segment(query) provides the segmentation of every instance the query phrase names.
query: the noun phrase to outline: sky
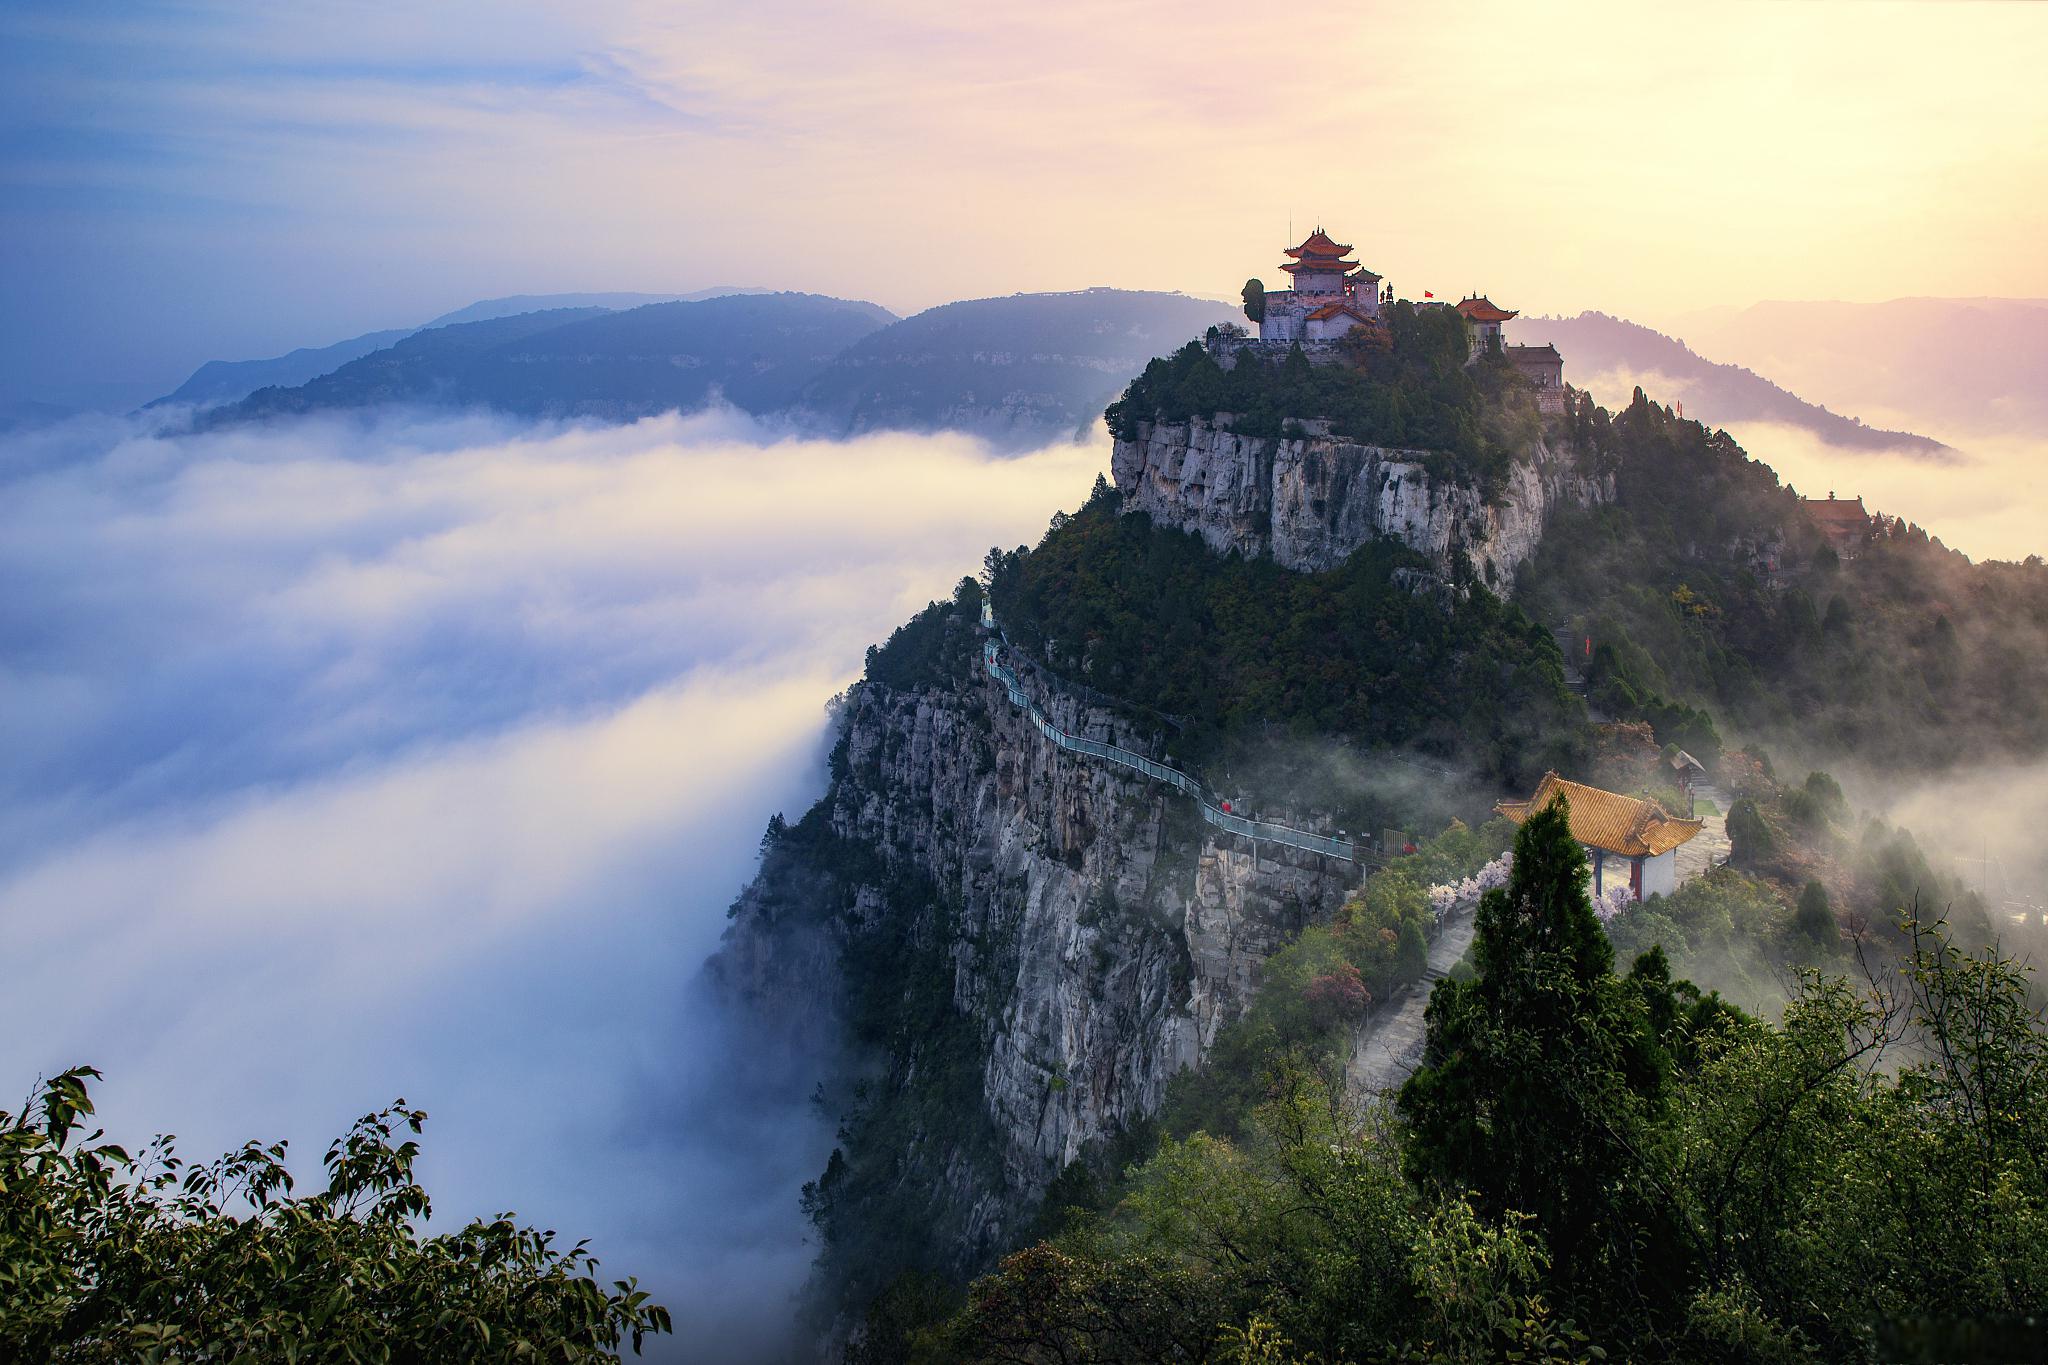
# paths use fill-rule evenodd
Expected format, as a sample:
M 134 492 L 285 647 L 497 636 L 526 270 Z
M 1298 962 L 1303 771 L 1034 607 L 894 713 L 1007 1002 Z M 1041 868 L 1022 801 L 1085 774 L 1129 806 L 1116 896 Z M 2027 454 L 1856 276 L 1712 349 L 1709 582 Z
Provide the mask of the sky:
M 422 1173 L 444 1223 L 505 1211 L 592 1243 L 612 1275 L 637 1274 L 674 1312 L 693 1359 L 767 1358 L 810 1257 L 795 1195 L 830 1153 L 830 1128 L 810 1109 L 802 1059 L 769 1055 L 697 987 L 772 812 L 798 817 L 822 790 L 827 701 L 857 675 L 865 648 L 978 565 L 988 546 L 1036 539 L 1054 509 L 1078 505 L 1108 454 L 1100 444 L 997 460 L 963 437 L 782 440 L 725 411 L 593 431 L 408 414 L 167 439 L 123 421 L 73 422 L 0 446 L 0 843 L 0 960 L 11 1027 L 0 1030 L 0 1110 L 16 1111 L 35 1078 L 81 1063 L 101 1068 L 99 1120 L 122 1142 L 173 1131 L 186 1157 L 208 1159 L 249 1139 L 290 1139 L 302 1180 L 350 1120 L 401 1096 L 429 1111 Z
M 1271 13 L 1228 0 L 961 7 L 933 0 L 847 5 L 626 0 L 260 5 L 243 0 L 13 0 L 0 25 L 0 400 L 129 401 L 170 390 L 204 359 L 253 357 L 425 319 L 483 296 L 567 290 L 683 290 L 726 283 L 828 292 L 910 311 L 955 298 L 1104 284 L 1230 295 L 1254 271 L 1272 276 L 1287 235 L 1324 222 L 1405 295 L 1479 290 L 1528 311 L 1605 310 L 1644 321 L 1764 298 L 1882 300 L 1905 294 L 2048 297 L 2048 81 L 2048 5 L 1948 3 L 1430 5 L 1305 2 Z

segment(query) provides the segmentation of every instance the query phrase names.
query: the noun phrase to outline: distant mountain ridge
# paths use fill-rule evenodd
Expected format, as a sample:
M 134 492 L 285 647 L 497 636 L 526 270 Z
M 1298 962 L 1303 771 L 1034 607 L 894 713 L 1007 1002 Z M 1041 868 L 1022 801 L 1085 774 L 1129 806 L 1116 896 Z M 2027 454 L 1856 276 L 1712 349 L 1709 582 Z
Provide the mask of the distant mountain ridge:
M 1112 399 L 1155 353 L 1173 350 L 1237 314 L 1226 305 L 1176 294 L 1099 289 L 959 302 L 903 320 L 876 305 L 812 295 L 745 293 L 610 311 L 601 306 L 525 313 L 431 327 L 296 385 L 271 386 L 198 416 L 202 428 L 386 403 L 485 407 L 525 416 L 626 421 L 672 409 L 691 410 L 719 397 L 753 414 L 785 416 L 804 429 L 835 437 L 877 430 L 966 431 L 1012 452 L 1086 434 Z
M 213 360 L 202 365 L 178 389 L 145 405 L 145 409 L 174 404 L 210 405 L 234 402 L 267 387 L 295 387 L 331 373 L 353 360 L 394 345 L 405 338 L 431 328 L 564 308 L 628 309 L 661 302 L 695 301 L 735 294 L 756 294 L 770 291 L 750 287 L 720 286 L 682 294 L 660 294 L 624 292 L 518 295 L 482 300 L 432 319 L 418 326 L 375 331 L 324 346 L 299 348 L 279 357 L 240 361 Z
M 277 417 L 394 403 L 487 408 L 523 416 L 624 421 L 665 411 L 700 407 L 718 393 L 749 411 L 764 412 L 788 407 L 804 384 L 858 338 L 896 319 L 877 305 L 802 294 L 744 294 L 610 311 L 600 307 L 556 309 L 429 328 L 299 386 L 267 388 L 200 416 L 197 426 L 208 429 Z
M 944 304 L 904 319 L 870 303 L 740 289 L 699 291 L 704 297 L 670 299 L 642 294 L 517 295 L 475 303 L 412 333 L 377 333 L 263 362 L 212 362 L 170 398 L 218 408 L 197 419 L 205 427 L 384 402 L 481 407 L 528 416 L 625 422 L 670 409 L 694 410 L 719 396 L 752 414 L 781 417 L 822 436 L 840 437 L 881 430 L 969 432 L 1008 452 L 1084 436 L 1146 362 L 1242 315 L 1230 304 L 1182 294 L 1098 288 L 1067 293 L 1014 295 Z M 1590 311 L 1573 318 L 1524 317 L 1511 324 L 1513 342 L 1556 345 L 1564 356 L 1566 378 L 1609 404 L 1622 403 L 1637 382 L 1713 424 L 1784 423 L 1840 448 L 1944 457 L 1949 448 L 1915 432 L 1882 430 L 1812 403 L 1750 370 L 1708 360 L 1673 337 L 1624 319 Z M 271 381 L 235 402 L 228 395 L 257 378 Z
M 1944 443 L 1916 433 L 1878 429 L 1808 401 L 1749 369 L 1707 360 L 1676 338 L 1624 319 L 1590 311 L 1571 318 L 1523 317 L 1508 325 L 1514 343 L 1554 344 L 1564 357 L 1566 381 L 1592 392 L 1597 400 L 1610 406 L 1625 406 L 1631 388 L 1638 384 L 1658 394 L 1661 401 L 1684 403 L 1687 416 L 1715 425 L 1770 421 L 1803 428 L 1829 444 L 1850 449 L 1903 451 L 1926 457 L 1944 457 L 1952 453 Z
M 1767 301 L 1745 307 L 1703 310 L 1676 320 L 1694 342 L 1712 353 L 1766 372 L 1805 395 L 1887 422 L 1906 422 L 1959 443 L 1974 435 L 2037 436 L 2048 424 L 2048 387 L 2040 379 L 2048 370 L 2048 299 L 1906 297 L 1879 303 Z
M 799 416 L 808 424 L 842 435 L 882 429 L 921 431 L 952 430 L 972 433 L 1001 448 L 1029 448 L 1063 436 L 1078 438 L 1094 427 L 1106 407 L 1151 358 L 1201 337 L 1208 328 L 1242 316 L 1234 307 L 1183 295 L 1099 288 L 1060 294 L 1024 294 L 944 304 L 878 330 L 851 346 L 802 391 Z

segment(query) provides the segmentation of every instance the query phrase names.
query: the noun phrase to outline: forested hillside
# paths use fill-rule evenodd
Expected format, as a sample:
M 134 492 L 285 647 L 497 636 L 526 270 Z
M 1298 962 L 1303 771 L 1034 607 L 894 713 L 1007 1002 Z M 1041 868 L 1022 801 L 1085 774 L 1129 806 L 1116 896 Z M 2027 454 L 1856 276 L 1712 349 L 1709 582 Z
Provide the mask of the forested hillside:
M 1973 564 L 1907 521 L 1883 519 L 1847 563 L 1825 544 L 1770 467 L 1750 458 L 1726 435 L 1676 417 L 1638 392 L 1629 408 L 1613 416 L 1583 400 L 1572 414 L 1577 437 L 1616 477 L 1613 504 L 1561 513 L 1520 585 L 1520 600 L 1540 619 L 1592 640 L 1595 693 L 1621 714 L 1651 717 L 1663 698 L 1698 703 L 1728 726 L 1818 761 L 1895 774 L 2048 751 L 2048 569 L 2039 562 Z
M 1522 827 L 1507 884 L 1484 895 L 1470 976 L 1440 985 L 1429 1003 L 1427 1059 L 1389 1108 L 1358 1108 L 1317 1034 L 1341 994 L 1274 975 L 1275 989 L 1299 991 L 1293 1021 L 1264 1002 L 1246 1020 L 1264 1029 L 1254 1048 L 1218 1051 L 1210 1063 L 1250 1067 L 1232 1123 L 1169 1136 L 1105 1191 L 1079 1179 L 1057 1235 L 1012 1255 L 947 1318 L 921 1321 L 908 1285 L 870 1314 L 865 1359 L 1185 1361 L 2018 1359 L 2039 1342 L 2034 1314 L 2047 1291 L 2048 1045 L 2021 969 L 1992 953 L 1963 953 L 1933 924 L 1910 925 L 1902 977 L 1803 977 L 1777 1023 L 1752 1016 L 1674 976 L 1660 950 L 1619 960 L 1587 896 L 1585 862 L 1557 806 Z
M 1441 599 L 1409 585 L 1429 572 L 1426 559 L 1388 540 L 1362 548 L 1340 569 L 1324 574 L 1294 574 L 1265 559 L 1219 558 L 1191 533 L 1154 527 L 1143 514 L 1121 515 L 1117 493 L 1103 485 L 1079 512 L 1059 519 L 1036 549 L 1006 553 L 991 563 L 992 598 L 1014 642 L 1055 671 L 1139 709 L 1177 718 L 1168 751 L 1197 763 L 1247 764 L 1280 738 L 1322 737 L 1368 748 L 1397 745 L 1474 766 L 1512 787 L 1559 761 L 1584 713 L 1564 690 L 1558 646 L 1542 627 L 1474 582 Z

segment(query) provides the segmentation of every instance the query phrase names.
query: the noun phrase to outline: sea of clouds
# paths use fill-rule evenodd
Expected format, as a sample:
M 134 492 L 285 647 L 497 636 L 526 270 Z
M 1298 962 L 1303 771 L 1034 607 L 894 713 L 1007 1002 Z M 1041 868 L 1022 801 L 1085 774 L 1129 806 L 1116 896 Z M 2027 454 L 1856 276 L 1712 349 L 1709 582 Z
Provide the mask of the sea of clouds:
M 350 1119 L 401 1095 L 431 1112 L 423 1168 L 442 1223 L 503 1210 L 594 1243 L 612 1273 L 637 1273 L 672 1306 L 695 1359 L 770 1355 L 810 1255 L 794 1196 L 828 1152 L 832 1135 L 802 1104 L 762 1101 L 746 1045 L 692 988 L 773 811 L 797 814 L 821 791 L 825 703 L 857 675 L 865 647 L 977 567 L 987 547 L 1035 540 L 1053 510 L 1078 505 L 1108 454 L 1102 443 L 998 460 L 966 438 L 883 436 L 841 443 L 786 439 L 728 411 L 601 429 L 516 427 L 491 418 L 397 415 L 170 438 L 100 419 L 0 441 L 0 965 L 11 1024 L 0 1032 L 0 1108 L 13 1108 L 39 1075 L 86 1062 L 106 1071 L 100 1117 L 119 1139 L 173 1131 L 187 1156 L 211 1156 L 248 1138 L 290 1138 L 303 1176 Z

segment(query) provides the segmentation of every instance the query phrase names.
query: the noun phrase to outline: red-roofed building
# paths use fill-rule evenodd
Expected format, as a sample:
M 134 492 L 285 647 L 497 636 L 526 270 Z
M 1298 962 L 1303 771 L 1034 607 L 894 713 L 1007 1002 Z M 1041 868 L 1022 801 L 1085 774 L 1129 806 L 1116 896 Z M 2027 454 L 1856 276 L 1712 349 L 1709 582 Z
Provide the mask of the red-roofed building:
M 1360 328 L 1383 328 L 1394 300 L 1391 287 L 1382 291 L 1383 277 L 1352 260 L 1353 246 L 1337 241 L 1318 225 L 1301 243 L 1284 249 L 1280 270 L 1289 276 L 1292 287 L 1248 297 L 1248 308 L 1258 325 L 1258 342 L 1212 338 L 1211 350 L 1226 367 L 1245 351 L 1273 360 L 1299 344 L 1315 364 L 1341 364 L 1347 352 L 1332 344 Z M 1545 412 L 1563 412 L 1567 406 L 1561 358 L 1553 347 L 1503 347 L 1502 325 L 1519 314 L 1499 307 L 1483 296 L 1471 296 L 1454 305 L 1441 302 L 1415 303 L 1416 309 L 1454 308 L 1472 331 L 1472 359 L 1489 352 L 1502 352 L 1537 388 L 1538 407 Z
M 1300 245 L 1283 250 L 1288 259 L 1279 268 L 1291 277 L 1292 289 L 1265 294 L 1265 316 L 1258 322 L 1263 341 L 1331 341 L 1360 325 L 1372 325 L 1377 321 L 1379 306 L 1377 287 L 1381 277 L 1348 258 L 1353 246 L 1336 242 L 1319 226 Z
M 1503 310 L 1482 296 L 1473 296 L 1460 301 L 1455 307 L 1458 312 L 1473 328 L 1473 354 L 1476 356 L 1490 350 L 1496 350 L 1501 346 L 1502 324 L 1518 315 L 1518 310 Z
M 1872 523 L 1860 497 L 1839 501 L 1831 490 L 1826 499 L 1802 498 L 1802 507 L 1810 522 L 1841 559 L 1853 559 L 1869 538 Z

